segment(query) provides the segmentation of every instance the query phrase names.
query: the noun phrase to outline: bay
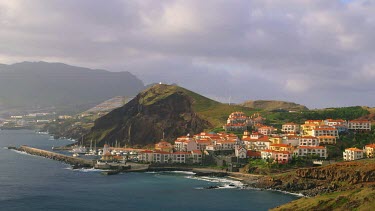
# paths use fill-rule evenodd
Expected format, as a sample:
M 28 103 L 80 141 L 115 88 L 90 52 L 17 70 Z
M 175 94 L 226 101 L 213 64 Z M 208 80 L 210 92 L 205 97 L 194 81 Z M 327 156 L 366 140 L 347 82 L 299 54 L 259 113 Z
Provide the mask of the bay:
M 98 170 L 72 170 L 69 165 L 55 161 L 6 149 L 7 146 L 18 146 L 23 144 L 44 149 L 49 149 L 53 146 L 62 146 L 73 142 L 66 140 L 49 140 L 49 135 L 41 135 L 28 130 L 21 130 L 17 131 L 3 130 L 0 134 L 0 210 L 138 210 L 262 210 L 266 210 L 298 198 L 296 196 L 272 191 L 265 191 L 250 189 L 243 189 L 239 183 L 228 179 L 212 178 L 199 178 L 192 176 L 189 172 L 127 173 L 110 176 L 101 175 Z M 203 189 L 213 185 L 220 185 L 226 187 L 218 189 Z M 233 183 L 238 187 L 232 187 L 228 185 Z

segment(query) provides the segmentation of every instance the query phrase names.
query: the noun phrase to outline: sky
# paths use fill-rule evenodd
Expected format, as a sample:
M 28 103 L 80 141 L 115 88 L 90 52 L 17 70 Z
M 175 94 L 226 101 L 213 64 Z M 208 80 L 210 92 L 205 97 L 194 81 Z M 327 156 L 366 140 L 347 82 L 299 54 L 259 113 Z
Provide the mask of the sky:
M 177 84 L 219 101 L 237 103 L 247 100 L 284 100 L 303 104 L 310 108 L 336 107 L 356 105 L 375 106 L 375 0 L 179 0 L 167 0 L 163 1 L 151 0 L 47 0 L 0 0 L 0 63 L 9 64 L 25 61 L 63 62 L 72 65 L 115 71 L 130 71 L 146 84 L 158 82 Z

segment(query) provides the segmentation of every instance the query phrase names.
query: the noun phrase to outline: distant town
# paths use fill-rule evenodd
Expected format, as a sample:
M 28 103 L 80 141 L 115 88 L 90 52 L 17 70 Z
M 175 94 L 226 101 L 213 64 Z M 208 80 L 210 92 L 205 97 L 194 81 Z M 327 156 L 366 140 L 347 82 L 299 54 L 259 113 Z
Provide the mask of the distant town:
M 162 140 L 154 145 L 153 149 L 136 150 L 126 149 L 134 153 L 132 158 L 142 163 L 155 164 L 206 164 L 213 163 L 218 166 L 225 166 L 228 171 L 239 171 L 239 168 L 248 163 L 248 159 L 257 159 L 261 160 L 265 163 L 282 165 L 291 163 L 296 160 L 303 162 L 311 162 L 315 165 L 323 165 L 335 162 L 334 160 L 329 160 L 327 146 L 336 145 L 339 139 L 340 134 L 347 133 L 368 133 L 371 129 L 371 121 L 365 120 L 352 120 L 348 121 L 341 119 L 307 120 L 301 125 L 292 122 L 283 124 L 281 130 L 270 126 L 264 125 L 265 119 L 258 112 L 251 116 L 247 116 L 242 112 L 234 112 L 229 115 L 226 123 L 223 127 L 224 132 L 204 132 L 196 134 L 189 134 L 179 137 L 172 143 Z M 352 147 L 345 149 L 342 153 L 342 160 L 347 161 L 362 159 L 366 157 L 371 158 L 374 156 L 375 144 L 368 144 L 362 149 Z M 114 146 L 107 151 L 106 161 L 112 160 L 116 157 L 111 157 L 111 150 L 113 156 L 121 154 L 117 153 L 125 149 Z M 252 129 L 251 133 L 248 129 Z

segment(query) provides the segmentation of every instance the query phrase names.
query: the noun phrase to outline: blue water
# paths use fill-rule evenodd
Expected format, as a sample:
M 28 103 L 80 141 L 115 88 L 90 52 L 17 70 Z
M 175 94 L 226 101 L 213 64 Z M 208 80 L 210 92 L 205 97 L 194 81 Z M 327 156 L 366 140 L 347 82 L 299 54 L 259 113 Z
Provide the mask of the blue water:
M 3 148 L 12 145 L 16 146 L 24 144 L 49 150 L 53 146 L 59 146 L 71 143 L 67 140 L 49 140 L 49 136 L 36 134 L 32 131 L 22 130 L 24 131 L 0 131 L 0 210 L 168 210 L 258 210 L 265 210 L 288 202 L 297 198 L 296 196 L 277 192 L 236 188 L 202 189 L 212 185 L 227 185 L 233 181 L 210 178 L 196 178 L 186 173 L 179 172 L 149 173 L 127 173 L 110 176 L 105 176 L 94 170 L 73 170 L 66 164 L 40 157 L 24 154 Z M 240 184 L 232 182 L 239 186 Z

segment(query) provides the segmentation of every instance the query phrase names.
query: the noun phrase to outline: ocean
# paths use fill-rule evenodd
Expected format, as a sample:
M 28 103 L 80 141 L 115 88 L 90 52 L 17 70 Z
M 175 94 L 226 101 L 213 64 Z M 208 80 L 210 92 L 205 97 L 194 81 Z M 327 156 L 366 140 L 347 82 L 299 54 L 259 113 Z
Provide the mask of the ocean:
M 262 211 L 283 204 L 298 198 L 297 196 L 273 191 L 263 191 L 243 187 L 240 182 L 226 178 L 196 177 L 190 172 L 159 172 L 137 173 L 126 173 L 109 176 L 101 175 L 99 170 L 87 169 L 72 170 L 69 165 L 56 161 L 26 154 L 6 149 L 7 146 L 18 146 L 23 144 L 44 149 L 49 149 L 53 146 L 60 146 L 72 143 L 68 140 L 50 140 L 48 135 L 41 135 L 29 130 L 2 130 L 0 134 L 0 211 L 17 210 L 128 210 L 248 210 Z M 217 189 L 204 189 L 208 186 L 220 185 L 224 187 Z

